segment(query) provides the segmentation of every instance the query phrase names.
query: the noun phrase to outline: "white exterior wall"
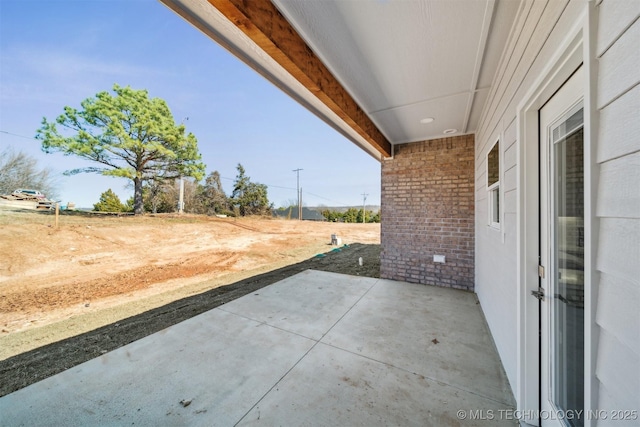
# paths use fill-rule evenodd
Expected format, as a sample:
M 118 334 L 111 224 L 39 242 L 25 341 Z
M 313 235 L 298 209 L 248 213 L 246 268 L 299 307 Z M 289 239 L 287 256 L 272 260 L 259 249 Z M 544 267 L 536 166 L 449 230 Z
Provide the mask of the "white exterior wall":
M 591 374 L 595 379 L 589 386 L 595 395 L 588 408 L 609 410 L 640 410 L 640 19 L 640 0 L 603 0 L 595 8 L 595 24 L 588 27 L 592 34 L 582 34 L 585 43 L 595 41 L 595 79 L 589 83 L 597 110 L 594 114 L 592 148 L 595 153 L 595 164 L 588 174 L 597 178 L 591 197 L 595 199 L 594 252 L 596 275 L 592 282 L 595 294 L 591 303 L 597 325 L 587 326 L 595 365 Z M 518 209 L 518 180 L 521 142 L 522 129 L 518 129 L 518 109 L 549 67 L 560 46 L 585 19 L 588 2 L 582 1 L 552 0 L 548 1 L 525 1 L 520 9 L 495 77 L 476 135 L 476 291 L 513 390 L 518 399 L 518 362 L 518 349 L 518 296 L 523 285 L 516 269 L 519 260 L 518 219 L 524 216 Z M 486 155 L 498 138 L 500 143 L 501 230 L 495 230 L 488 226 L 488 200 L 486 177 Z M 611 419 L 591 424 L 605 425 Z M 535 217 L 535 213 L 526 213 L 527 218 Z M 634 420 L 629 425 L 636 425 L 640 421 Z
M 596 55 L 598 59 L 598 77 L 596 93 L 596 102 L 600 120 L 596 158 L 600 170 L 596 203 L 596 215 L 600 221 L 599 245 L 596 251 L 596 268 L 600 276 L 595 318 L 599 331 L 595 373 L 598 387 L 598 407 L 605 410 L 632 409 L 640 410 L 640 20 L 640 0 L 606 0 L 597 5 L 599 21 L 596 42 Z M 640 420 L 624 423 L 609 419 L 596 425 L 640 425 Z
M 496 74 L 489 97 L 482 114 L 476 138 L 476 291 L 512 388 L 516 397 L 517 363 L 517 328 L 518 286 L 517 265 L 518 261 L 517 232 L 517 108 L 547 65 L 560 43 L 584 12 L 587 3 L 562 0 L 546 1 L 525 1 L 520 9 Z M 497 231 L 487 225 L 488 205 L 486 185 L 486 155 L 498 138 L 500 139 L 501 162 L 501 193 L 502 207 L 501 230 Z

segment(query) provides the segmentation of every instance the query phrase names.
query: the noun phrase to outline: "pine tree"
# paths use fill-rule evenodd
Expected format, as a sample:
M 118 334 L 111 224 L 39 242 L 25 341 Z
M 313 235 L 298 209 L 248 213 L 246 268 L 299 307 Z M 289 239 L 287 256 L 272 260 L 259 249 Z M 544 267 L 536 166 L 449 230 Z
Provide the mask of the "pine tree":
M 122 203 L 117 195 L 110 189 L 102 193 L 98 203 L 94 204 L 94 210 L 101 212 L 124 212 L 128 210 L 127 206 Z

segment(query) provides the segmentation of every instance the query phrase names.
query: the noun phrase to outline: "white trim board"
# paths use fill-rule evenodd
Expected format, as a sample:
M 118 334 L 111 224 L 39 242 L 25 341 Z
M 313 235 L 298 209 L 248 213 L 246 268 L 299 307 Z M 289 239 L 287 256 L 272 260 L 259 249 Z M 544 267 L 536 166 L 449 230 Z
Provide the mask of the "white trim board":
M 517 202 L 518 206 L 517 225 L 517 275 L 518 279 L 517 336 L 517 383 L 515 388 L 518 410 L 537 411 L 539 408 L 538 357 L 539 353 L 538 332 L 539 312 L 537 300 L 531 296 L 531 291 L 538 290 L 538 279 L 537 270 L 539 250 L 539 201 L 538 180 L 539 110 L 584 61 L 584 34 L 588 34 L 589 29 L 585 13 L 568 32 L 566 36 L 545 68 L 517 108 Z M 591 142 L 585 139 L 585 152 L 590 150 Z M 585 117 L 585 129 L 591 125 Z M 589 179 L 589 171 L 585 171 L 585 181 Z M 585 90 L 585 98 L 591 89 L 587 86 Z M 585 270 L 593 267 L 585 264 Z

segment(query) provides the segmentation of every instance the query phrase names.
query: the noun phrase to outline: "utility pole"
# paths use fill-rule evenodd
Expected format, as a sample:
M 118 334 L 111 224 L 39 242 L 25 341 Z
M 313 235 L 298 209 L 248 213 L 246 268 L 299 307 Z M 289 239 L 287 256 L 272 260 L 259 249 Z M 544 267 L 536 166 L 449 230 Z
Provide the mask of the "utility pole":
M 179 193 L 178 212 L 179 214 L 183 214 L 184 210 L 184 180 L 183 176 L 180 176 L 179 187 Z
M 184 178 L 181 174 L 179 184 L 179 193 L 178 212 L 179 214 L 183 214 L 184 210 Z M 182 120 L 181 125 L 190 118 L 186 117 Z
M 301 192 L 299 178 L 299 172 L 303 170 L 304 169 L 299 168 L 295 170 L 292 171 L 297 173 L 297 187 L 298 207 L 298 214 L 299 220 L 302 220 L 302 215 L 301 196 Z
M 366 214 L 365 207 L 366 199 L 368 195 L 367 193 L 362 193 L 363 199 L 363 224 L 366 223 Z

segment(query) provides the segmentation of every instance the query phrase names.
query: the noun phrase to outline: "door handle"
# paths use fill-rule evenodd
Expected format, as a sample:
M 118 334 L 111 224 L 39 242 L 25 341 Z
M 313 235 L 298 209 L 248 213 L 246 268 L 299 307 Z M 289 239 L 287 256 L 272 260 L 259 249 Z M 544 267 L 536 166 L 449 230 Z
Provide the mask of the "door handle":
M 537 291 L 531 291 L 531 295 L 537 298 L 538 300 L 543 301 L 545 300 L 545 293 L 543 288 L 541 287 L 539 287 Z

